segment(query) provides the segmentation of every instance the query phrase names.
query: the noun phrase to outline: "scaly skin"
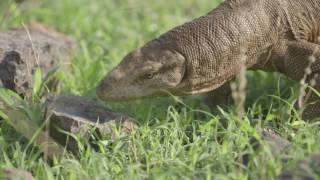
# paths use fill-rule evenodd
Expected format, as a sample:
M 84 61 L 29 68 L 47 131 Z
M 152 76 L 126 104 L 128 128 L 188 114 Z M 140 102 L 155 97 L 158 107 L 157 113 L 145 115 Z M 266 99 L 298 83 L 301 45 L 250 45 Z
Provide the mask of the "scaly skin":
M 242 57 L 246 57 L 245 65 L 250 70 L 276 71 L 284 74 L 293 79 L 298 80 L 302 79 L 309 62 L 310 56 L 314 56 L 315 62 L 311 65 L 312 72 L 308 80 L 315 78 L 315 88 L 320 91 L 320 78 L 317 74 L 320 70 L 320 0 L 227 0 L 208 14 L 171 30 L 127 55 L 120 64 L 105 77 L 97 89 L 98 96 L 102 99 L 116 101 L 171 94 L 176 95 L 186 95 L 210 92 L 218 88 L 236 76 L 240 69 L 240 61 Z M 320 103 L 315 103 L 305 110 L 304 117 L 310 119 L 320 115 Z M 311 95 L 308 102 L 320 99 L 314 95 Z M 210 97 L 217 97 L 216 94 Z

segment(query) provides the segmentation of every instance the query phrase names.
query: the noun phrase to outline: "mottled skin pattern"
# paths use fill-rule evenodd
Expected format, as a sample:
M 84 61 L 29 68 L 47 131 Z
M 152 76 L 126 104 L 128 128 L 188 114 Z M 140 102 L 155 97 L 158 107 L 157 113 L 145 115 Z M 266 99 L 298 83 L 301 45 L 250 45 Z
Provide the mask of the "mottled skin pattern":
M 249 70 L 255 70 L 276 71 L 282 73 L 295 80 L 301 80 L 309 63 L 310 56 L 314 56 L 315 62 L 311 65 L 312 72 L 308 80 L 314 79 L 316 83 L 314 87 L 320 91 L 320 78 L 317 74 L 320 70 L 320 0 L 227 0 L 206 15 L 173 29 L 127 55 L 118 66 L 111 71 L 101 82 L 96 92 L 101 99 L 116 101 L 171 94 L 176 95 L 186 95 L 213 92 L 212 98 L 220 95 L 215 95 L 213 90 L 224 92 L 229 92 L 224 84 L 234 78 L 240 70 L 240 60 L 243 56 L 247 57 L 245 64 Z M 320 116 L 320 103 L 314 103 L 304 111 L 304 117 L 309 119 Z M 319 99 L 315 95 L 311 94 L 309 102 Z M 220 91 L 219 86 L 227 89 Z M 224 97 L 229 93 L 223 93 Z

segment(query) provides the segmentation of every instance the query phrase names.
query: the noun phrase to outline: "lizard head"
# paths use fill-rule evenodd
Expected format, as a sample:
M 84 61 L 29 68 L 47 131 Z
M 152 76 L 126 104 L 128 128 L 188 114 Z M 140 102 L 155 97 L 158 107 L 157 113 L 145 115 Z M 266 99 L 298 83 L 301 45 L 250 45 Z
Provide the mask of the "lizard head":
M 181 82 L 185 73 L 185 58 L 179 53 L 160 46 L 159 42 L 153 41 L 146 45 L 126 55 L 120 63 L 104 77 L 97 88 L 97 95 L 103 100 L 118 101 L 135 99 L 153 96 L 162 96 L 168 94 L 174 94 L 175 89 Z

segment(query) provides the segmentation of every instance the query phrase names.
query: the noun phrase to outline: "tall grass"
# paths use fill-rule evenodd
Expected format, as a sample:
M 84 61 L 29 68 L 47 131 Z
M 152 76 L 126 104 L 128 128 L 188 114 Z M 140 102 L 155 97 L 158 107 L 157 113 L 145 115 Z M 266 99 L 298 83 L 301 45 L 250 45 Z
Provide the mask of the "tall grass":
M 112 138 L 107 136 L 97 140 L 97 149 L 83 147 L 79 157 L 75 157 L 70 154 L 64 155 L 62 159 L 47 163 L 41 154 L 40 147 L 31 144 L 18 133 L 6 122 L 2 122 L 0 126 L 0 167 L 16 167 L 30 171 L 38 179 L 183 179 L 273 179 L 280 171 L 282 166 L 281 161 L 283 154 L 272 154 L 269 146 L 265 144 L 256 128 L 270 127 L 294 144 L 286 156 L 290 159 L 289 163 L 320 150 L 320 140 L 319 123 L 302 123 L 294 117 L 288 116 L 287 111 L 291 109 L 293 100 L 298 97 L 299 88 L 297 84 L 277 74 L 268 74 L 261 72 L 250 72 L 245 74 L 243 70 L 240 78 L 248 81 L 247 85 L 241 85 L 241 98 L 246 92 L 246 101 L 240 100 L 242 119 L 236 114 L 238 105 L 230 105 L 225 109 L 221 109 L 219 115 L 206 112 L 207 108 L 199 97 L 192 97 L 180 98 L 178 102 L 173 98 L 164 98 L 148 99 L 131 102 L 115 103 L 105 103 L 114 110 L 126 112 L 140 121 L 140 127 L 135 133 L 126 135 L 119 133 Z M 99 81 L 111 68 L 117 64 L 126 53 L 131 50 L 177 25 L 204 14 L 217 5 L 220 1 L 206 0 L 175 0 L 169 1 L 147 0 L 126 0 L 120 1 L 104 0 L 56 0 L 30 1 L 30 5 L 23 8 L 12 1 L 6 1 L 0 4 L 1 29 L 8 29 L 12 27 L 19 27 L 32 21 L 38 21 L 55 28 L 76 38 L 78 46 L 69 68 L 63 70 L 57 75 L 61 82 L 61 86 L 58 92 L 51 93 L 73 93 L 95 99 L 95 87 Z M 39 101 L 36 97 L 34 102 L 24 100 L 24 108 L 28 115 L 28 120 L 44 122 L 43 116 L 39 111 Z M 256 149 L 252 147 L 251 141 L 253 137 L 262 143 L 261 148 Z M 249 161 L 247 167 L 242 164 L 241 159 L 244 154 L 249 154 Z M 80 146 L 84 147 L 86 141 L 76 136 Z

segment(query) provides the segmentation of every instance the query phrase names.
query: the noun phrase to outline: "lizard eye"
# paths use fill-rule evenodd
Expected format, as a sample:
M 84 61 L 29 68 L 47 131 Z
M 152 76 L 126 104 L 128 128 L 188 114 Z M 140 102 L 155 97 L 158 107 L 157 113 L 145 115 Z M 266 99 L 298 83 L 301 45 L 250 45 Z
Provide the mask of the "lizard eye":
M 154 73 L 149 73 L 145 76 L 149 79 L 152 79 L 154 77 Z

